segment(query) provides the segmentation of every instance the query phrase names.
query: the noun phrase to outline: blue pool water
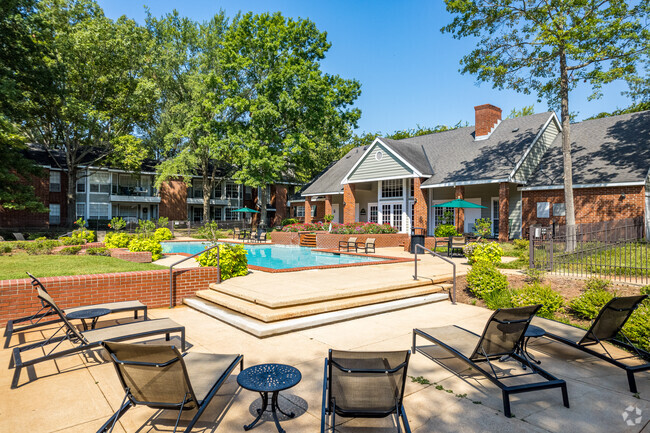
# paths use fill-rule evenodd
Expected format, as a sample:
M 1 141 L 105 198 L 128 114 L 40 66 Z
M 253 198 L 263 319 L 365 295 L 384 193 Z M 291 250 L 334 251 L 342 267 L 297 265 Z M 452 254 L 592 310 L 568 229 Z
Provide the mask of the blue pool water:
M 247 252 L 248 265 L 251 265 L 275 269 L 285 269 L 301 267 L 323 266 L 367 262 L 386 260 L 385 259 L 341 254 L 318 252 L 305 247 L 282 245 L 243 245 Z M 162 242 L 163 253 L 185 253 L 194 254 L 202 251 L 209 244 L 204 242 Z

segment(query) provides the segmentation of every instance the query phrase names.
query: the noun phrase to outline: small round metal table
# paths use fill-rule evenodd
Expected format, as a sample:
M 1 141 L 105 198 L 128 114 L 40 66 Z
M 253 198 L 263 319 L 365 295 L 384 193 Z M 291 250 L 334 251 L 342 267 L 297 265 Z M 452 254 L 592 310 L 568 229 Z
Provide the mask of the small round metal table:
M 271 403 L 271 410 L 274 421 L 279 432 L 282 433 L 286 432 L 281 427 L 278 419 L 277 410 L 289 418 L 294 418 L 295 413 L 288 414 L 281 410 L 278 405 L 278 396 L 280 391 L 288 389 L 299 383 L 302 377 L 300 371 L 294 367 L 282 364 L 262 364 L 249 367 L 242 371 L 237 377 L 237 381 L 240 386 L 251 391 L 259 392 L 262 398 L 262 408 L 257 410 L 257 418 L 250 424 L 244 426 L 244 430 L 248 431 L 254 427 L 259 421 L 264 413 L 267 409 L 268 401 L 268 394 L 272 392 Z
M 111 310 L 104 308 L 94 308 L 90 309 L 85 309 L 72 312 L 66 315 L 66 319 L 80 319 L 83 325 L 84 331 L 91 329 L 95 329 L 98 318 L 111 313 Z M 85 320 L 92 319 L 89 325 Z
M 545 335 L 545 331 L 543 328 L 533 325 L 529 325 L 525 333 L 521 349 L 522 354 L 529 359 L 537 363 L 537 364 L 541 364 L 541 361 L 537 359 L 531 354 L 528 351 L 528 343 L 531 338 L 537 338 L 541 337 Z

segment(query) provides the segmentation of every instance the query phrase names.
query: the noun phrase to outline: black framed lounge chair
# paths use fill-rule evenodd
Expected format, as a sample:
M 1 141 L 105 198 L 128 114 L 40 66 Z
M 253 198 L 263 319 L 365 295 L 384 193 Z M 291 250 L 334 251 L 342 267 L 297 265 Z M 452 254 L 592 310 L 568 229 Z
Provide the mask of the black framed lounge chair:
M 394 415 L 397 431 L 401 431 L 400 418 L 404 426 L 404 430 L 409 433 L 410 429 L 403 405 L 404 390 L 410 354 L 410 350 L 373 352 L 340 351 L 329 349 L 329 356 L 325 360 L 321 417 L 321 433 L 327 430 L 335 431 L 336 416 L 367 418 L 381 418 Z
M 13 348 L 13 360 L 15 371 L 12 387 L 16 386 L 22 368 L 71 354 L 85 351 L 99 346 L 104 341 L 121 341 L 137 339 L 157 335 L 165 335 L 166 340 L 170 341 L 170 334 L 179 332 L 181 339 L 181 346 L 185 351 L 185 327 L 169 319 L 159 319 L 135 322 L 96 329 L 81 332 L 69 322 L 65 315 L 56 305 L 50 295 L 37 286 L 38 296 L 46 305 L 54 310 L 64 324 L 50 336 L 47 340 Z M 22 354 L 35 349 L 42 349 L 45 354 L 39 357 L 22 360 Z M 69 342 L 73 347 L 55 351 L 65 341 Z M 50 345 L 55 345 L 51 349 L 47 348 Z M 58 335 L 61 331 L 62 335 Z
M 233 230 L 233 239 L 238 239 L 240 234 L 240 228 L 236 227 Z
M 450 238 L 447 237 L 443 238 L 434 237 L 434 251 L 438 253 L 438 248 L 444 248 L 447 250 L 445 251 L 449 256 L 450 252 Z
M 33 315 L 15 319 L 8 321 L 5 330 L 5 348 L 9 347 L 10 341 L 14 332 L 20 332 L 39 327 L 53 324 L 61 321 L 54 309 L 39 298 L 41 305 L 40 310 Z M 80 306 L 62 310 L 65 315 L 82 310 L 102 308 L 110 310 L 111 313 L 116 313 L 133 311 L 134 319 L 138 319 L 139 312 L 142 311 L 144 320 L 148 320 L 147 311 L 147 306 L 138 301 L 124 301 Z M 49 294 L 43 284 L 34 276 L 28 272 L 27 273 L 32 280 L 32 286 L 34 289 L 39 288 L 44 292 Z
M 543 328 L 546 332 L 545 336 L 597 357 L 614 365 L 626 371 L 630 392 L 638 393 L 634 374 L 637 372 L 650 371 L 650 353 L 635 346 L 622 332 L 623 327 L 632 314 L 648 296 L 643 294 L 638 296 L 616 297 L 603 306 L 587 331 L 570 325 L 543 318 L 535 317 L 532 322 L 536 326 Z M 614 358 L 603 344 L 603 342 L 611 342 L 628 350 L 631 354 L 643 360 L 645 364 L 631 365 L 621 361 L 627 358 Z M 599 345 L 604 349 L 604 353 L 593 350 L 589 347 Z M 616 338 L 619 334 L 625 341 Z
M 375 238 L 368 238 L 364 241 L 358 242 L 356 242 L 356 251 L 362 250 L 363 251 L 367 254 L 371 253 L 375 253 Z
M 566 382 L 555 377 L 521 355 L 520 347 L 526 330 L 534 315 L 542 305 L 535 305 L 523 307 L 496 310 L 489 319 L 481 336 L 456 325 L 424 329 L 413 329 L 413 353 L 419 352 L 429 358 L 437 362 L 435 351 L 429 346 L 416 346 L 416 337 L 420 337 L 439 346 L 466 363 L 487 378 L 502 390 L 505 417 L 511 417 L 509 395 L 514 394 L 552 388 L 561 388 L 564 406 L 568 408 L 569 404 Z M 503 359 L 507 356 L 529 368 L 525 373 L 508 374 L 504 372 L 497 374 L 493 361 Z M 535 382 L 527 380 L 521 384 L 505 384 L 518 377 L 527 376 L 537 375 L 546 380 Z
M 116 370 L 120 382 L 125 391 L 125 395 L 120 407 L 96 433 L 112 432 L 114 426 L 127 410 L 137 405 L 141 405 L 156 409 L 171 409 L 178 410 L 178 415 L 174 429 L 176 432 L 183 410 L 196 408 L 197 412 L 184 431 L 190 432 L 220 388 L 238 365 L 243 369 L 243 355 L 231 355 L 196 353 L 181 354 L 174 346 L 133 344 L 110 342 L 105 342 L 101 345 L 107 350 Z
M 339 250 L 340 251 L 344 249 L 345 251 L 349 252 L 351 248 L 355 250 L 356 253 L 357 243 L 357 237 L 350 237 L 347 240 L 343 241 L 339 241 L 338 251 Z
M 266 242 L 266 240 L 267 232 L 264 230 L 258 229 L 254 236 L 253 240 L 254 240 L 259 243 Z
M 448 254 L 451 258 L 458 251 L 462 257 L 463 254 L 463 249 L 466 244 L 466 238 L 463 236 L 450 236 L 448 244 Z

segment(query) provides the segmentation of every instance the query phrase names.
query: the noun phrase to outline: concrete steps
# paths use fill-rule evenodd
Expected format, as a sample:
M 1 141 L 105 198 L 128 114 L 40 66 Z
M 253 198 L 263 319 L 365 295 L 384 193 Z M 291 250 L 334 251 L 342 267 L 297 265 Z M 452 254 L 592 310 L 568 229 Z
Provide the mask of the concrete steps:
M 201 299 L 248 316 L 265 323 L 274 322 L 353 308 L 368 305 L 379 304 L 392 301 L 445 292 L 445 297 L 447 291 L 452 285 L 447 283 L 443 284 L 433 284 L 429 283 L 371 293 L 365 293 L 342 297 L 333 297 L 329 299 L 323 299 L 307 303 L 301 303 L 276 307 L 272 307 L 258 303 L 254 300 L 244 299 L 233 293 L 226 293 L 213 289 L 201 290 L 196 292 L 196 296 Z

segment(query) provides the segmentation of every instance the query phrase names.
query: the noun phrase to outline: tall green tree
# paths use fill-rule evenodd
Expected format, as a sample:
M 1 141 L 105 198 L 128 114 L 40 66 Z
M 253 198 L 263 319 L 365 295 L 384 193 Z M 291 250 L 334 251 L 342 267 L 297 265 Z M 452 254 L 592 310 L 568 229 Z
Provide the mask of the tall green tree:
M 63 151 L 68 177 L 68 187 L 66 193 L 67 217 L 70 224 L 76 218 L 76 183 L 80 176 L 80 165 L 100 165 L 108 162 L 133 170 L 138 169 L 144 155 L 141 138 L 136 135 L 138 128 L 144 127 L 151 119 L 151 102 L 156 98 L 156 89 L 146 77 L 145 70 L 150 59 L 150 42 L 147 30 L 122 16 L 116 21 L 108 19 L 98 5 L 90 0 L 43 0 L 36 5 L 42 21 L 40 42 L 48 55 L 48 67 L 53 91 L 39 104 L 34 115 L 21 126 L 29 140 L 43 145 L 49 150 Z
M 244 184 L 260 188 L 261 221 L 266 222 L 266 185 L 280 181 L 284 176 L 291 175 L 299 180 L 306 180 L 324 168 L 338 153 L 339 149 L 350 137 L 361 112 L 351 106 L 360 94 L 359 82 L 321 72 L 321 63 L 330 46 L 325 32 L 320 32 L 312 21 L 300 19 L 288 19 L 277 13 L 256 15 L 248 13 L 235 18 L 226 33 L 223 50 L 223 84 L 227 97 L 224 101 L 224 112 L 232 116 L 234 122 L 229 126 L 228 135 L 238 157 L 238 170 L 235 176 Z
M 587 83 L 593 90 L 592 97 L 599 97 L 602 85 L 634 73 L 638 56 L 648 44 L 648 0 L 644 0 L 633 6 L 624 0 L 585 1 L 581 0 L 446 0 L 447 10 L 454 15 L 454 20 L 441 31 L 451 33 L 458 39 L 468 37 L 478 38 L 477 47 L 461 59 L 463 73 L 476 74 L 479 81 L 491 81 L 496 89 L 508 88 L 525 93 L 536 93 L 539 100 L 546 99 L 553 108 L 561 111 L 565 203 L 568 235 L 567 249 L 574 248 L 575 213 L 573 195 L 569 102 L 569 93 L 580 83 Z
M 24 137 L 19 133 L 18 126 L 32 115 L 31 107 L 38 104 L 41 97 L 49 91 L 48 80 L 48 72 L 43 51 L 36 33 L 39 18 L 35 6 L 35 2 L 31 0 L 7 0 L 0 3 L 0 156 L 0 208 L 16 210 L 46 211 L 44 205 L 36 195 L 33 187 L 22 180 L 31 176 L 40 176 L 44 174 L 31 161 L 24 157 L 23 152 L 26 148 Z
M 235 158 L 227 135 L 228 113 L 223 109 L 224 92 L 219 58 L 224 32 L 227 26 L 227 20 L 223 12 L 217 13 L 212 19 L 200 24 L 181 16 L 175 11 L 160 19 L 148 16 L 147 25 L 155 40 L 154 75 L 161 92 L 160 106 L 156 116 L 157 120 L 151 134 L 152 141 L 162 144 L 162 155 L 167 157 L 159 167 L 156 183 L 158 188 L 163 182 L 182 176 L 189 185 L 193 176 L 202 176 L 203 220 L 209 221 L 210 199 L 211 193 L 220 181 L 216 174 L 227 174 Z

